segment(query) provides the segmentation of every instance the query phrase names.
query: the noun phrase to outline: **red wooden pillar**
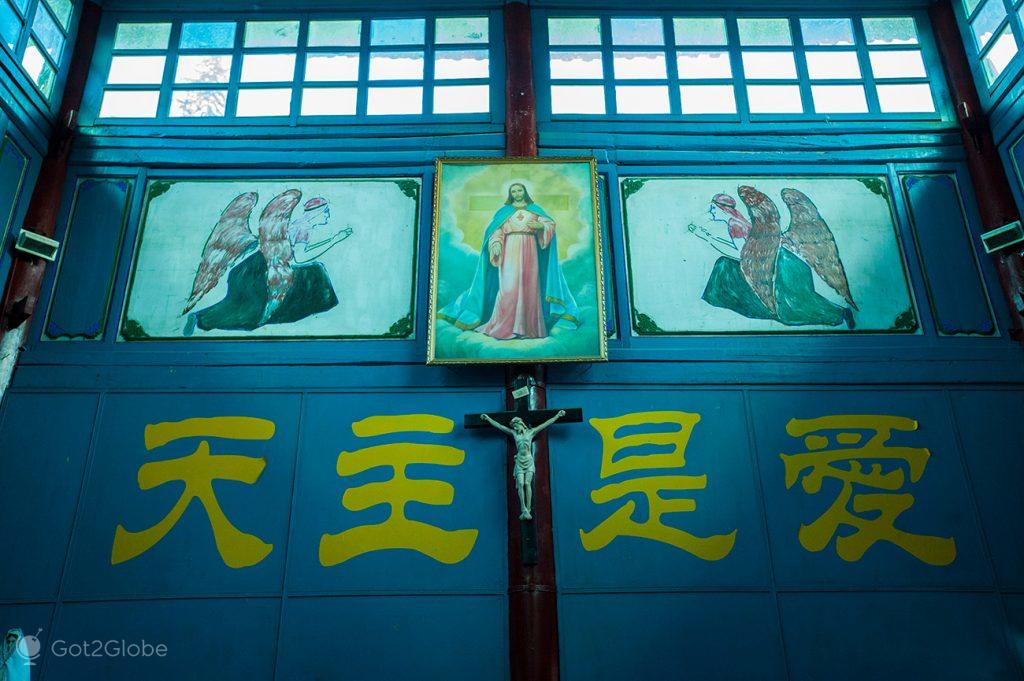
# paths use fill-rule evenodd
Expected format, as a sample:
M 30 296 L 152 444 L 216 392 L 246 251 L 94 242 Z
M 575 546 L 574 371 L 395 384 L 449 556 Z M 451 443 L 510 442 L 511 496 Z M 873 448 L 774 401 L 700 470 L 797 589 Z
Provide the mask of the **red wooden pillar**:
M 68 168 L 68 161 L 76 126 L 76 119 L 81 103 L 96 41 L 101 15 L 101 6 L 87 0 L 83 8 L 59 114 L 53 130 L 47 154 L 43 160 L 23 225 L 31 231 L 47 236 L 53 236 Z M 19 352 L 25 340 L 42 283 L 46 262 L 17 252 L 8 277 L 0 308 L 0 397 L 7 386 Z
M 1006 172 L 995 143 L 988 120 L 983 111 L 956 20 L 951 0 L 939 0 L 929 8 L 933 30 L 945 69 L 951 95 L 964 141 L 966 160 L 972 180 L 984 229 L 989 230 L 1019 219 L 1019 211 L 1015 203 Z M 1004 291 L 1010 303 L 1012 319 L 1011 336 L 1024 344 L 1024 260 L 1020 251 L 1006 250 L 993 255 Z
M 508 457 L 508 481 L 509 601 L 511 674 L 513 681 L 542 681 L 559 679 L 557 600 L 553 545 L 550 470 L 548 455 L 547 434 L 543 433 L 535 440 L 536 472 L 534 481 L 533 514 L 536 533 L 537 564 L 524 566 L 522 559 L 522 542 L 517 493 L 512 475 L 514 446 L 510 445 Z M 536 101 L 533 82 L 532 33 L 529 7 L 524 2 L 510 1 L 504 5 L 504 33 L 506 49 L 506 152 L 508 156 L 531 157 L 537 155 Z M 544 366 L 509 367 L 506 374 L 506 408 L 515 409 L 512 387 L 517 375 L 532 376 L 536 383 L 534 408 L 546 408 L 546 388 Z

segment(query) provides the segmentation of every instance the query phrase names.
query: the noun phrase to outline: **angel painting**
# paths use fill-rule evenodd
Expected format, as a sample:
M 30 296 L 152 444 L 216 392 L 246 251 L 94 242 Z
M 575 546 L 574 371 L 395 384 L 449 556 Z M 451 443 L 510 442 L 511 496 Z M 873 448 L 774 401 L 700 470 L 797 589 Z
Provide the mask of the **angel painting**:
M 710 223 L 705 227 L 689 224 L 689 232 L 705 242 L 721 254 L 714 266 L 702 297 L 713 306 L 731 310 L 747 318 L 773 320 L 789 326 L 822 326 L 856 328 L 854 313 L 857 309 L 834 235 L 814 204 L 804 193 L 792 188 L 782 189 L 781 196 L 790 213 L 790 225 L 784 233 L 781 228 L 781 216 L 776 203 L 767 195 L 750 186 L 741 186 L 737 191 L 750 217 L 741 214 L 733 197 L 727 194 L 719 194 L 714 197 L 709 208 Z M 845 304 L 837 304 L 819 293 L 814 286 L 816 278 L 832 289 Z
M 332 248 L 352 235 L 352 228 L 330 226 L 330 204 L 324 197 L 315 197 L 305 202 L 300 215 L 292 216 L 301 201 L 302 193 L 296 189 L 289 189 L 273 198 L 264 208 L 259 219 L 258 233 L 254 234 L 250 227 L 250 215 L 260 199 L 256 192 L 243 193 L 231 201 L 221 214 L 204 246 L 190 295 L 181 315 L 188 315 L 183 334 L 192 336 L 196 327 L 205 331 L 216 329 L 250 331 L 268 324 L 290 323 L 333 309 L 339 301 L 326 268 L 318 259 Z M 192 311 L 227 273 L 227 290 L 222 300 L 197 311 Z

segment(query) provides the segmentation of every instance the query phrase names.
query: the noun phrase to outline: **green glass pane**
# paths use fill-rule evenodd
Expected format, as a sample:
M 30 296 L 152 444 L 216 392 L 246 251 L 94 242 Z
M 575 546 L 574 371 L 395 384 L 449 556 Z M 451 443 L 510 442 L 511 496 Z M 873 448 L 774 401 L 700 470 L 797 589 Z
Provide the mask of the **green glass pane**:
M 171 28 L 171 23 L 119 23 L 116 30 L 114 44 L 114 50 L 129 49 L 167 49 Z
M 29 0 L 13 0 L 13 4 L 17 7 L 21 14 L 23 15 L 27 12 Z
M 59 64 L 63 52 L 65 41 L 64 35 L 53 18 L 47 10 L 39 6 L 36 11 L 32 26 L 32 31 L 54 63 Z
M 435 30 L 435 42 L 439 44 L 466 43 L 487 43 L 489 39 L 488 19 L 484 17 L 445 17 L 436 19 Z
M 664 30 L 662 18 L 611 18 L 612 43 L 616 45 L 664 45 Z
M 69 25 L 74 9 L 74 5 L 73 0 L 46 0 L 46 2 L 65 31 L 69 30 Z
M 549 41 L 550 45 L 601 45 L 600 19 L 596 18 L 575 18 L 549 18 L 548 23 Z
M 419 45 L 425 43 L 425 19 L 400 19 L 378 20 L 371 20 L 371 44 L 375 46 L 398 45 Z
M 983 0 L 962 0 L 965 12 L 968 17 L 971 15 L 981 2 Z
M 982 60 L 982 66 L 988 84 L 991 85 L 997 80 L 1019 51 L 1017 43 L 1010 26 L 1006 26 L 999 36 L 993 42 L 991 47 Z
M 292 47 L 298 45 L 299 21 L 250 21 L 246 23 L 244 42 L 244 47 Z
M 236 26 L 235 22 L 187 22 L 182 25 L 182 30 L 179 44 L 182 49 L 231 49 L 234 45 Z
M 358 20 L 339 20 L 335 21 L 311 21 L 309 25 L 308 45 L 312 47 L 324 47 L 351 46 L 356 47 L 360 46 L 361 28 L 362 22 Z
M 836 45 L 854 45 L 853 23 L 849 18 L 814 18 L 800 20 L 803 43 L 809 45 L 829 46 Z
M 55 78 L 55 71 L 46 59 L 38 45 L 34 40 L 30 40 L 26 48 L 22 61 L 22 66 L 43 95 L 48 99 L 52 92 Z
M 675 18 L 673 22 L 676 45 L 710 45 L 719 46 L 728 44 L 725 19 L 721 18 Z
M 896 44 L 918 44 L 918 35 L 915 20 L 911 17 L 886 17 L 882 18 L 863 18 L 863 24 L 868 44 L 873 45 Z
M 782 18 L 754 18 L 748 19 L 742 18 L 737 20 L 739 29 L 740 43 L 746 46 L 762 46 L 791 45 L 792 41 L 789 20 Z
M 0 0 L 0 37 L 10 50 L 14 50 L 20 36 L 22 28 L 22 23 L 20 18 L 12 7 L 4 0 Z

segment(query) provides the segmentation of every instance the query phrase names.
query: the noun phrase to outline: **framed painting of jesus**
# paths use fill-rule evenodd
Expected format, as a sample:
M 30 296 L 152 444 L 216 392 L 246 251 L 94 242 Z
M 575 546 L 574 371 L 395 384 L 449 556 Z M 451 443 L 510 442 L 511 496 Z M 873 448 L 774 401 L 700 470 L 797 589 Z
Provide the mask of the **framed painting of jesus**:
M 580 362 L 603 361 L 607 358 L 596 164 L 595 159 L 442 159 L 437 161 L 434 202 L 428 353 L 428 364 Z

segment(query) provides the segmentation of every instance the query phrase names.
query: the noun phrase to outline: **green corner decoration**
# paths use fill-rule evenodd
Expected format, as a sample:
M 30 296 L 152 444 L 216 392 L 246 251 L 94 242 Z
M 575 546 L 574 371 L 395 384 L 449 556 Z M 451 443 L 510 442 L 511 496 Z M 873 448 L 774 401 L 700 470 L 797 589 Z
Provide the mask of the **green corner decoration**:
M 888 190 L 886 182 L 882 178 L 872 177 L 863 177 L 861 178 L 857 178 L 869 191 L 884 198 L 888 198 Z
M 137 321 L 129 318 L 125 320 L 124 324 L 122 326 L 121 335 L 126 340 L 138 340 L 150 338 L 150 335 L 146 332 L 141 324 Z
M 893 330 L 912 332 L 918 330 L 918 323 L 914 309 L 911 307 L 898 315 L 893 324 Z
M 665 333 L 664 329 L 660 328 L 651 317 L 643 313 L 634 311 L 634 328 L 638 333 L 648 335 Z
M 418 200 L 419 196 L 420 186 L 417 181 L 408 179 L 395 180 L 396 184 L 403 193 L 408 197 L 414 200 Z
M 407 338 L 413 333 L 413 316 L 411 312 L 409 314 L 394 323 L 384 335 L 384 337 L 393 338 Z
M 150 182 L 147 195 L 147 202 L 152 201 L 170 190 L 174 183 L 173 181 L 158 180 Z
M 644 187 L 647 180 L 646 178 L 627 178 L 622 181 L 622 195 L 624 201 Z

